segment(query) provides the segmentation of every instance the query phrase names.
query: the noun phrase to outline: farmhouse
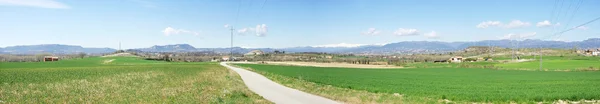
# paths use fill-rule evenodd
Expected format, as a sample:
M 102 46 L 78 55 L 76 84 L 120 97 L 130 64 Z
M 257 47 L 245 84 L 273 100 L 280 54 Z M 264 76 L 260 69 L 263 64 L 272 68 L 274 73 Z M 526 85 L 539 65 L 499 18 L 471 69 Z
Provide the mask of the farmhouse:
M 450 62 L 455 62 L 459 63 L 462 62 L 463 58 L 464 57 L 458 56 L 453 56 L 455 57 L 451 57 L 450 60 L 449 58 Z
M 587 56 L 599 56 L 600 54 L 600 49 L 588 49 L 584 50 L 582 54 L 586 55 Z
M 222 59 L 222 61 L 226 61 L 230 60 L 230 57 L 228 56 L 223 56 Z
M 592 56 L 599 56 L 600 54 L 600 48 L 596 49 L 596 50 L 592 52 Z
M 49 61 L 57 61 L 60 59 L 58 57 L 52 56 L 45 56 L 44 58 L 44 62 Z

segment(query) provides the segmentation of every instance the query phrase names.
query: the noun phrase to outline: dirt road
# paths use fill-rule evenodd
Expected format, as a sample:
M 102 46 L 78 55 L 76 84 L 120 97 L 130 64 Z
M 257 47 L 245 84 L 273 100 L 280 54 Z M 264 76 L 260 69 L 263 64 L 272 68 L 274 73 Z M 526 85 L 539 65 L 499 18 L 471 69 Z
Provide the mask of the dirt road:
M 263 76 L 254 72 L 239 68 L 233 67 L 229 65 L 225 62 L 221 62 L 220 64 L 230 69 L 236 71 L 240 75 L 246 86 L 252 91 L 266 99 L 272 102 L 279 104 L 338 104 L 338 102 L 322 97 L 303 92 L 298 90 L 287 87 L 274 82 Z

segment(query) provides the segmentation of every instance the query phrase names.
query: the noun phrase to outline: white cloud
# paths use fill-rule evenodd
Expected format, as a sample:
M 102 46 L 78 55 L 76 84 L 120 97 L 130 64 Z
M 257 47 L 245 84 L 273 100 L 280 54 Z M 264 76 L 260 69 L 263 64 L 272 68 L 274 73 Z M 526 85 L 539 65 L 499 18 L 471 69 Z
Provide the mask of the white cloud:
M 419 31 L 416 29 L 408 29 L 400 28 L 393 33 L 394 34 L 400 36 L 406 36 L 419 35 Z
M 165 28 L 163 31 L 162 31 L 165 36 L 168 36 L 178 34 L 191 34 L 196 36 L 199 35 L 199 32 L 186 30 L 184 29 L 177 29 L 170 27 Z
M 256 35 L 260 37 L 266 36 L 268 29 L 266 25 L 264 24 L 260 25 L 257 25 L 255 29 Z
M 580 26 L 578 27 L 573 27 L 576 29 L 584 30 L 588 30 L 589 28 L 585 26 Z
M 70 7 L 62 3 L 58 2 L 54 0 L 0 0 L 0 5 L 4 5 L 19 6 L 40 7 L 38 8 L 49 8 L 62 9 L 66 9 L 70 8 Z
M 426 33 L 424 35 L 425 37 L 431 39 L 436 39 L 440 38 L 435 31 L 430 31 L 432 32 Z
M 529 26 L 531 24 L 528 22 L 523 22 L 519 20 L 515 20 L 511 21 L 509 24 L 502 26 L 505 28 L 520 28 Z
M 225 28 L 230 28 L 230 25 L 229 24 L 225 24 L 224 27 Z
M 476 27 L 479 28 L 486 28 L 494 26 L 500 26 L 503 24 L 499 21 L 487 21 L 483 22 L 477 25 Z
M 380 33 L 382 31 L 380 31 L 375 28 L 370 28 L 366 31 L 361 33 L 361 34 L 366 35 L 376 35 Z
M 540 22 L 538 22 L 536 26 L 539 27 L 550 27 L 554 25 L 549 21 L 547 20 Z M 558 22 L 555 26 L 560 25 Z
M 519 20 L 514 20 L 512 21 L 507 24 L 503 24 L 502 22 L 498 21 L 486 21 L 481 23 L 476 26 L 478 28 L 485 28 L 494 27 L 511 28 L 519 28 L 526 27 L 531 25 L 532 24 L 528 22 L 524 22 Z
M 341 43 L 337 44 L 331 44 L 321 45 L 311 46 L 314 47 L 357 47 L 366 45 L 368 44 L 354 44 L 344 43 Z
M 256 34 L 256 36 L 262 37 L 267 35 L 268 30 L 268 26 L 267 28 L 266 24 L 260 24 L 255 27 L 249 27 L 245 28 L 237 29 L 239 31 L 237 31 L 239 35 L 244 35 L 252 32 Z M 224 26 L 227 27 L 228 27 L 228 25 Z
M 253 28 L 241 28 L 243 29 L 238 29 L 237 33 L 238 31 L 238 34 L 243 35 L 244 35 L 250 31 L 253 31 Z
M 529 32 L 531 33 L 511 33 L 507 34 L 502 37 L 499 38 L 503 39 L 524 39 L 532 37 L 536 35 L 538 33 L 534 32 Z

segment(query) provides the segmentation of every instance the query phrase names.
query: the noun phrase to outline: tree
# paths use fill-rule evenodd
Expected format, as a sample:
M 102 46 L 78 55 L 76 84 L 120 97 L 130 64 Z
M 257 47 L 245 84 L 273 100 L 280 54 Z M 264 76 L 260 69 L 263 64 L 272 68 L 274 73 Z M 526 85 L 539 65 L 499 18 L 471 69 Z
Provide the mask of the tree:
M 87 54 L 82 52 L 80 53 L 78 53 L 77 56 L 79 58 L 84 58 Z
M 36 54 L 35 56 L 38 62 L 39 61 L 43 61 L 45 56 L 51 56 L 51 54 L 45 53 L 41 54 Z

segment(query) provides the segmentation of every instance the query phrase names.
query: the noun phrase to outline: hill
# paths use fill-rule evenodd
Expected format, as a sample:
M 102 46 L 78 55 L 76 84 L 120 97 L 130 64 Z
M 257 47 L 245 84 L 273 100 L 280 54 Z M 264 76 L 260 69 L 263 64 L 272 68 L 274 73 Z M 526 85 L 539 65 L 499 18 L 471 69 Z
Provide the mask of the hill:
M 198 50 L 194 47 L 188 44 L 175 44 L 173 45 L 156 45 L 148 48 L 144 48 L 136 49 L 134 50 L 138 50 L 146 52 L 191 52 L 196 51 Z
M 99 53 L 108 53 L 116 51 L 115 49 L 109 48 L 86 48 L 79 46 L 71 45 L 51 44 L 44 44 L 42 45 L 29 45 L 15 46 L 11 46 L 0 49 L 0 53 L 13 54 L 31 54 L 44 53 L 63 54 L 84 53 L 96 54 Z
M 450 42 L 428 41 L 407 41 L 387 44 L 382 46 L 373 45 L 356 47 L 306 47 L 286 48 L 280 49 L 289 52 L 317 52 L 340 53 L 370 54 L 377 54 L 412 53 L 436 53 L 453 51 L 465 49 L 472 46 L 490 46 L 508 48 L 541 48 L 539 47 L 548 48 L 552 48 L 567 49 L 578 48 L 583 49 L 592 48 L 596 48 L 600 47 L 600 38 L 591 38 L 586 40 L 580 41 L 567 42 L 561 41 L 554 41 L 536 40 L 530 39 L 518 41 L 512 40 L 487 40 L 471 42 Z

